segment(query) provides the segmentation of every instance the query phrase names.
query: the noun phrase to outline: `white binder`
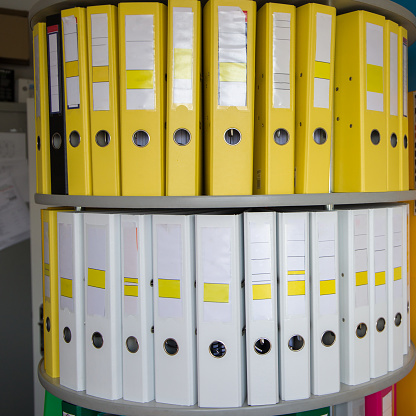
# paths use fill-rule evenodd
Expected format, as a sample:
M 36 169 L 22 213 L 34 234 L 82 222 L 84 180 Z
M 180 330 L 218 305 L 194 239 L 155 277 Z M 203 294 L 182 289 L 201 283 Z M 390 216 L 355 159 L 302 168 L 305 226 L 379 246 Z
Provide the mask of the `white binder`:
M 86 293 L 85 317 L 86 339 L 86 394 L 111 400 L 122 398 L 122 389 L 121 296 L 120 238 L 120 214 L 93 213 L 87 212 L 84 216 L 85 283 Z
M 247 391 L 248 405 L 259 405 L 276 404 L 279 400 L 278 371 L 277 315 L 276 242 L 276 212 L 244 212 L 245 280 L 246 328 L 247 372 Z
M 368 217 L 368 210 L 346 210 L 338 212 L 339 256 L 340 294 L 340 313 L 341 378 L 341 382 L 350 385 L 356 385 L 370 380 L 370 344 L 368 332 L 369 320 L 368 260 L 368 234 L 369 230 Z
M 59 296 L 59 344 L 60 384 L 75 391 L 85 391 L 85 329 L 84 325 L 85 307 L 84 268 L 84 262 L 83 249 L 84 245 L 83 234 L 83 214 L 71 212 L 57 212 L 58 251 L 58 274 Z
M 197 275 L 197 310 L 198 324 L 197 342 L 198 354 L 198 406 L 203 407 L 238 407 L 243 404 L 246 394 L 246 370 L 244 316 L 243 264 L 242 221 L 242 215 L 196 215 L 196 253 Z
M 403 230 L 404 216 L 404 212 L 401 205 L 396 206 L 388 209 L 388 258 L 387 287 L 388 323 L 387 327 L 388 333 L 388 370 L 391 371 L 397 370 L 403 366 L 403 330 L 404 332 L 403 317 L 404 313 L 403 308 L 403 291 L 404 281 L 403 277 L 404 271 L 403 263 L 405 246 L 403 246 L 404 240 Z
M 154 346 L 153 323 L 152 252 L 152 227 L 150 215 L 126 215 L 121 215 L 121 268 L 122 290 L 122 333 L 123 363 L 123 399 L 138 402 L 148 402 L 155 399 L 154 386 Z
M 291 400 L 304 399 L 310 397 L 310 337 L 309 280 L 309 226 L 307 211 L 297 213 L 278 213 L 278 282 L 279 304 L 279 339 L 280 399 L 285 400 Z
M 338 392 L 340 388 L 340 355 L 339 310 L 338 245 L 338 215 L 336 211 L 328 212 L 311 212 L 309 217 L 310 223 L 310 250 L 311 318 L 311 393 L 315 395 L 323 395 Z
M 410 287 L 409 272 L 410 272 L 409 255 L 409 204 L 402 204 L 403 214 L 403 284 L 403 354 L 405 355 L 408 353 L 410 345 L 410 320 L 409 316 L 410 310 Z
M 365 398 L 361 398 L 356 400 L 341 404 L 335 406 L 334 408 L 335 410 L 334 415 L 337 416 L 365 416 Z
M 153 241 L 153 271 L 154 293 L 155 390 L 156 402 L 180 405 L 193 405 L 197 401 L 196 359 L 195 276 L 194 227 L 194 215 L 152 215 Z
M 370 363 L 370 378 L 376 378 L 388 373 L 387 363 L 388 343 L 387 327 L 389 324 L 387 310 L 387 284 L 386 280 L 387 272 L 387 208 L 369 209 L 369 272 L 368 276 L 370 310 L 369 311 Z

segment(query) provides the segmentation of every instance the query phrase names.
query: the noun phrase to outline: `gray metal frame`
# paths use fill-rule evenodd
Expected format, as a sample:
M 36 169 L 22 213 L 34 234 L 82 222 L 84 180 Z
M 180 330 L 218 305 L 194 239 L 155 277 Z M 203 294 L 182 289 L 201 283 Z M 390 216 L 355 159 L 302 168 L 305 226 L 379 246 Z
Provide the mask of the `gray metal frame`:
M 415 348 L 412 342 L 409 353 L 404 358 L 404 364 L 402 368 L 386 375 L 356 386 L 348 386 L 341 383 L 341 392 L 322 396 L 312 396 L 308 399 L 293 401 L 283 401 L 276 405 L 260 406 L 245 406 L 238 408 L 200 408 L 196 406 L 185 406 L 169 405 L 152 402 L 142 404 L 121 400 L 107 400 L 86 395 L 85 391 L 77 392 L 64 387 L 59 384 L 59 378 L 52 379 L 44 372 L 43 360 L 39 363 L 38 372 L 39 379 L 44 388 L 57 397 L 63 400 L 89 409 L 127 416 L 206 416 L 215 415 L 256 416 L 268 416 L 283 415 L 331 406 L 350 401 L 375 393 L 394 384 L 406 376 L 413 368 L 416 358 Z

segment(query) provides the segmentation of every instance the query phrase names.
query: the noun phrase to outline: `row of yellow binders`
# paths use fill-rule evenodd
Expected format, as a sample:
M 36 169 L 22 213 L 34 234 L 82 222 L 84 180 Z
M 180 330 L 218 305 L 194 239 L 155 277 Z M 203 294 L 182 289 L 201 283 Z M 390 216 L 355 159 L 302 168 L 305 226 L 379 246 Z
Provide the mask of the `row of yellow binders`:
M 44 294 L 44 361 L 46 373 L 51 377 L 60 377 L 60 385 L 104 399 L 162 403 L 206 407 L 240 407 L 247 400 L 247 405 L 271 405 L 283 400 L 297 400 L 339 392 L 341 384 L 358 385 L 401 368 L 410 345 L 408 270 L 408 204 L 397 204 L 379 208 L 305 212 L 248 211 L 236 214 L 212 212 L 194 214 L 86 212 L 49 209 L 42 211 L 42 231 Z
M 397 24 L 373 13 L 357 11 L 337 16 L 335 7 L 311 3 L 300 7 L 269 2 L 256 12 L 256 2 L 249 0 L 209 0 L 204 8 L 202 23 L 200 2 L 196 0 L 169 0 L 168 7 L 159 3 L 124 3 L 65 10 L 36 25 L 34 31 L 37 156 L 37 192 L 76 195 L 200 195 L 203 191 L 208 195 L 228 195 L 388 191 L 409 189 L 407 94 L 407 31 Z

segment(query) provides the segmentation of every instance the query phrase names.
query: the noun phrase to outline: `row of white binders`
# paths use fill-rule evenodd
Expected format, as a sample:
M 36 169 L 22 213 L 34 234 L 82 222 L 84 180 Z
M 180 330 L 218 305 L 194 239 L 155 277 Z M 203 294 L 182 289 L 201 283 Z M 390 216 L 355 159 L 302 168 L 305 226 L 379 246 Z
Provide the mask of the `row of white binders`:
M 243 213 L 148 214 L 43 210 L 44 307 L 45 331 L 45 370 L 52 377 L 60 377 L 61 385 L 101 398 L 164 403 L 205 407 L 242 407 L 247 395 L 247 405 L 263 405 L 338 392 L 341 384 L 356 385 L 400 368 L 410 343 L 408 320 L 407 237 L 408 204 L 371 209 L 301 212 L 248 211 Z
M 168 0 L 168 6 L 155 2 L 132 2 L 67 9 L 34 26 L 37 193 L 49 194 L 133 196 L 234 195 L 348 192 L 376 192 L 409 190 L 409 178 L 407 52 L 408 38 L 406 29 L 380 15 L 361 10 L 338 15 L 335 7 L 312 3 L 299 6 L 266 2 L 257 12 L 255 0 L 208 0 L 201 12 L 201 2 L 196 0 Z

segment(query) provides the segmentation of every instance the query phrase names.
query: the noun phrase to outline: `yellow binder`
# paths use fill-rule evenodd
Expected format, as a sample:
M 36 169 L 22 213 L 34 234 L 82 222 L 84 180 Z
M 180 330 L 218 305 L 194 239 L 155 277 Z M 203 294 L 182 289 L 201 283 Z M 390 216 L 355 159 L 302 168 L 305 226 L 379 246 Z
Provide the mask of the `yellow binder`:
M 36 151 L 36 193 L 51 194 L 50 161 L 49 132 L 48 72 L 47 57 L 46 23 L 37 23 L 34 28 L 33 33 L 34 66 L 35 108 Z
M 254 78 L 256 3 L 250 0 L 209 0 L 204 7 L 203 16 L 203 63 L 205 90 L 204 98 L 205 162 L 205 192 L 209 195 L 243 195 L 252 194 L 253 172 L 254 95 Z
M 50 377 L 54 378 L 59 377 L 59 304 L 58 281 L 57 223 L 57 214 L 58 210 L 50 209 L 41 209 L 42 241 L 43 299 L 44 353 L 44 359 L 45 371 Z
M 396 191 L 400 190 L 400 151 L 399 138 L 400 132 L 399 101 L 400 76 L 402 69 L 401 51 L 398 50 L 401 43 L 399 39 L 399 26 L 390 20 L 386 20 L 385 25 L 385 33 L 386 73 L 386 82 L 387 86 L 385 96 L 385 101 L 387 116 L 387 186 L 387 191 Z
M 119 125 L 118 117 L 119 113 L 118 90 L 118 54 L 117 7 L 110 5 L 92 6 L 87 8 L 88 47 L 90 110 L 91 132 L 92 177 L 93 195 L 120 196 L 120 175 L 119 166 L 120 162 Z
M 166 47 L 166 5 L 152 2 L 148 3 L 119 3 L 120 79 L 121 185 L 121 195 L 150 195 L 159 196 L 165 194 L 165 141 Z
M 416 91 L 408 92 L 408 137 L 410 138 L 408 143 L 409 149 L 409 189 L 416 189 L 416 164 L 415 149 L 416 127 L 416 116 L 415 118 L 416 110 Z
M 307 4 L 296 9 L 296 120 L 295 169 L 295 193 L 325 193 L 330 192 L 332 127 L 334 67 L 335 30 L 336 22 L 336 8 L 318 4 Z
M 400 157 L 400 190 L 409 190 L 409 142 L 408 106 L 408 37 L 407 30 L 400 26 L 399 27 L 399 39 L 400 47 L 399 58 L 402 64 L 398 67 L 402 69 L 401 78 L 401 84 L 399 87 L 399 112 L 401 123 L 399 143 Z
M 67 154 L 68 190 L 68 195 L 92 195 L 91 158 L 90 129 L 89 95 L 88 86 L 88 66 L 86 10 L 78 7 L 61 11 L 62 27 L 65 98 L 65 113 L 67 144 L 66 150 Z
M 202 190 L 202 135 L 201 70 L 201 11 L 200 0 L 169 0 L 168 5 L 167 78 L 167 125 L 166 156 L 166 195 L 200 195 Z
M 355 11 L 337 17 L 335 72 L 334 171 L 334 192 L 383 192 L 387 190 L 387 155 L 386 108 L 384 96 L 386 92 L 386 57 L 384 45 L 384 33 L 385 17 L 364 11 Z
M 257 13 L 256 60 L 256 82 L 257 88 L 255 97 L 254 124 L 255 128 L 254 141 L 254 179 L 253 194 L 294 194 L 295 113 L 295 51 L 296 29 L 296 6 L 270 3 L 266 3 Z

